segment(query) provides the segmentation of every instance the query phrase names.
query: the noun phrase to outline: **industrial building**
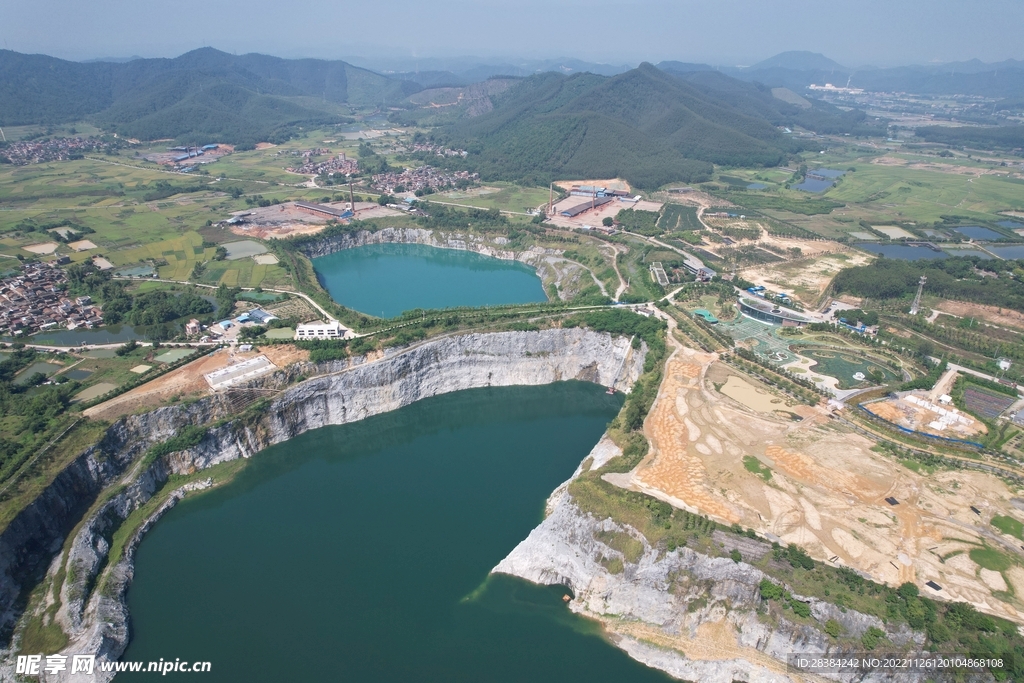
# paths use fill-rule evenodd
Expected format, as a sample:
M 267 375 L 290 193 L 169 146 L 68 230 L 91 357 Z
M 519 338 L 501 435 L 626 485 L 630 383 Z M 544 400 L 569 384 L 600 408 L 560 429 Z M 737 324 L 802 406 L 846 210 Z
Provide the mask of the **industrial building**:
M 560 211 L 560 215 L 567 217 L 574 217 L 586 211 L 613 201 L 613 197 L 599 197 L 591 196 L 579 202 L 568 206 Z
M 328 218 L 343 219 L 352 217 L 353 213 L 350 209 L 337 209 L 329 206 L 318 204 L 298 201 L 293 204 L 297 208 L 308 213 Z
M 345 339 L 354 336 L 349 329 L 342 326 L 338 321 L 333 320 L 328 322 L 316 322 L 299 324 L 296 329 L 294 340 L 300 340 L 325 339 Z

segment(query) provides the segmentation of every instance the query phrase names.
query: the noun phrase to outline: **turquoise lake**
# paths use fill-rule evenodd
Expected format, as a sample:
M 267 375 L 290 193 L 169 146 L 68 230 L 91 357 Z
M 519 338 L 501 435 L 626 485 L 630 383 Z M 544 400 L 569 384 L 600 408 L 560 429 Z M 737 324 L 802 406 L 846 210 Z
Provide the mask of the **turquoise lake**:
M 339 304 L 373 316 L 394 317 L 407 310 L 542 302 L 547 300 L 541 281 L 533 268 L 515 261 L 507 261 L 466 251 L 446 249 L 414 244 L 381 244 L 363 246 L 312 259 L 313 266 L 322 285 Z
M 156 524 L 138 548 L 135 579 L 128 596 L 133 636 L 123 660 L 210 660 L 215 681 L 492 682 L 666 682 L 669 677 L 638 664 L 605 640 L 595 623 L 572 614 L 563 602 L 564 586 L 544 587 L 488 572 L 542 520 L 544 500 L 590 451 L 623 400 L 592 384 L 569 382 L 540 387 L 484 388 L 427 399 L 397 411 L 349 425 L 319 429 L 259 453 L 230 485 L 182 501 Z M 149 680 L 153 675 L 119 676 L 118 680 Z

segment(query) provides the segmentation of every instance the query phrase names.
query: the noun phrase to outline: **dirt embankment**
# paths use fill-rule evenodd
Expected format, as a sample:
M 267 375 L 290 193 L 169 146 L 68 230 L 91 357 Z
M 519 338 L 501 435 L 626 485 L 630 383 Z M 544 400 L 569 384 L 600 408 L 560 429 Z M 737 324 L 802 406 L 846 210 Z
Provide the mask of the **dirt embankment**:
M 721 522 L 750 527 L 769 538 L 800 545 L 818 559 L 858 569 L 887 584 L 938 582 L 943 591 L 922 590 L 939 598 L 969 601 L 985 611 L 1024 622 L 1024 604 L 1007 593 L 1024 591 L 1024 571 L 987 572 L 970 560 L 970 550 L 988 545 L 1007 553 L 1019 546 L 1015 539 L 1001 535 L 988 523 L 993 515 L 1007 515 L 1024 521 L 1024 511 L 1018 509 L 1019 494 L 996 477 L 976 472 L 951 471 L 919 474 L 872 450 L 874 443 L 828 419 L 824 410 L 769 397 L 767 388 L 718 361 L 711 355 L 683 348 L 669 360 L 659 396 L 644 426 L 652 445 L 651 454 L 630 474 L 614 482 L 645 491 L 678 507 L 708 515 Z M 730 383 L 733 398 L 719 393 Z
M 113 421 L 124 415 L 134 414 L 170 403 L 176 397 L 180 399 L 191 398 L 211 393 L 211 388 L 204 375 L 234 363 L 263 354 L 279 368 L 308 358 L 309 353 L 290 345 L 275 345 L 244 353 L 232 353 L 225 349 L 200 358 L 164 375 L 100 404 L 87 409 L 83 414 L 93 419 Z

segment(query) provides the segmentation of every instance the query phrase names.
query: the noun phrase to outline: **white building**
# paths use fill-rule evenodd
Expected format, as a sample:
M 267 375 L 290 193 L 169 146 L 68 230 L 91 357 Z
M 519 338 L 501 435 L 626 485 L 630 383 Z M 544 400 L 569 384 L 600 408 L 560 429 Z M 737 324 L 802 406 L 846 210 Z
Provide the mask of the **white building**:
M 344 327 L 337 321 L 332 320 L 328 322 L 316 322 L 299 324 L 296 329 L 294 340 L 300 340 L 323 339 L 344 339 L 350 336 L 350 330 Z

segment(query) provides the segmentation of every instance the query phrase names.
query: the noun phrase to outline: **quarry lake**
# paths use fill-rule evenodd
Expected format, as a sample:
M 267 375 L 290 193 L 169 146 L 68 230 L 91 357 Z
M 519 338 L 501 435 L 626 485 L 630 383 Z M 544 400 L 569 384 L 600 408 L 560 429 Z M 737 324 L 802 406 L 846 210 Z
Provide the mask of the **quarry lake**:
M 356 247 L 313 259 L 313 264 L 321 283 L 335 301 L 347 307 L 373 316 L 394 317 L 407 310 L 538 302 L 547 301 L 540 279 L 532 267 L 515 261 L 507 261 L 467 251 L 444 249 L 418 244 L 379 244 Z
M 134 582 L 128 594 L 133 638 L 123 660 L 209 660 L 216 681 L 338 680 L 380 682 L 669 681 L 662 673 L 647 669 L 603 639 L 597 624 L 573 615 L 564 604 L 565 587 L 543 587 L 488 572 L 541 522 L 545 499 L 585 458 L 621 405 L 621 396 L 608 396 L 599 385 L 571 382 L 538 387 L 482 388 L 436 397 L 357 423 L 309 432 L 258 454 L 230 485 L 182 501 L 155 525 L 138 549 Z M 146 676 L 122 674 L 117 680 L 143 680 Z

